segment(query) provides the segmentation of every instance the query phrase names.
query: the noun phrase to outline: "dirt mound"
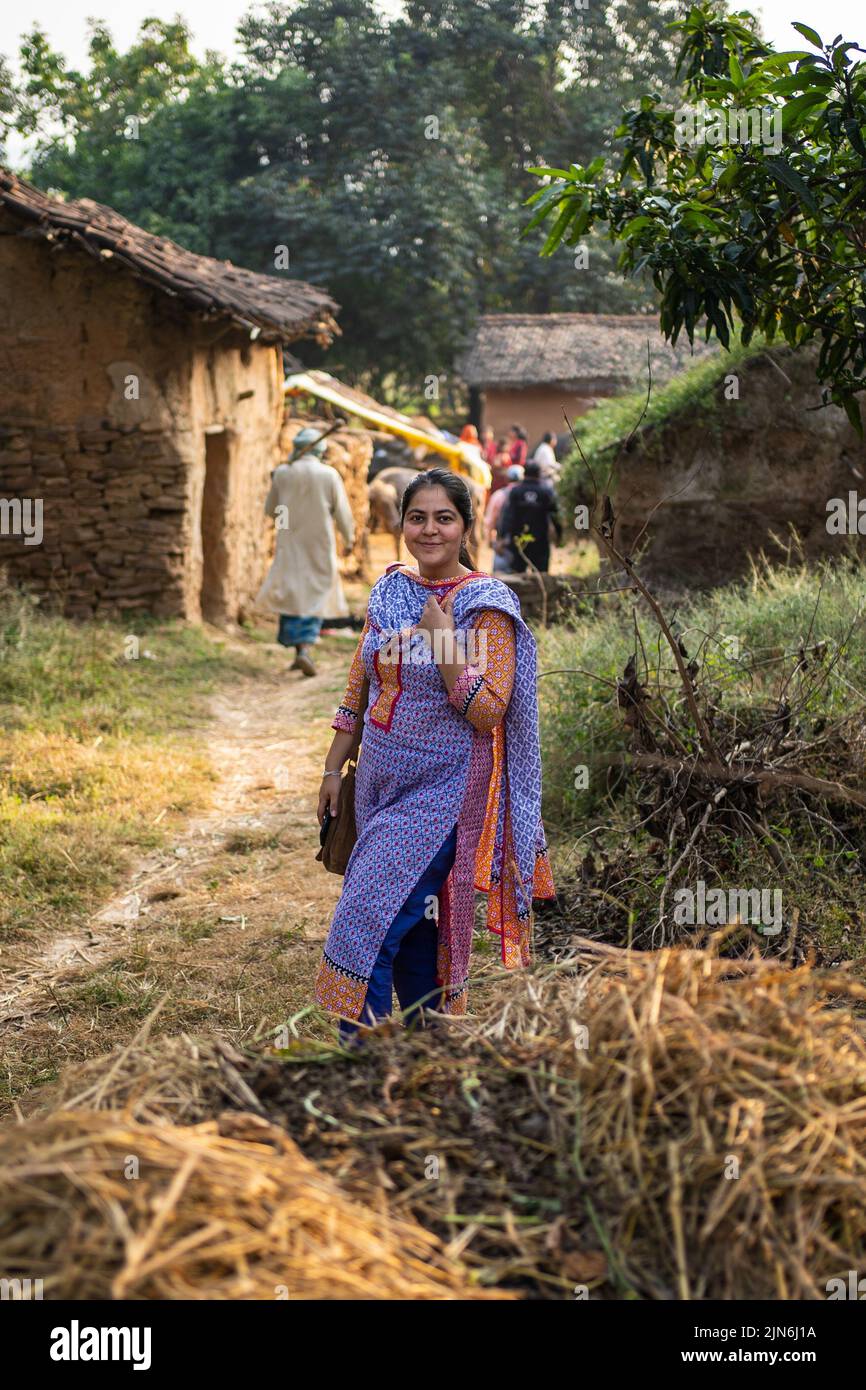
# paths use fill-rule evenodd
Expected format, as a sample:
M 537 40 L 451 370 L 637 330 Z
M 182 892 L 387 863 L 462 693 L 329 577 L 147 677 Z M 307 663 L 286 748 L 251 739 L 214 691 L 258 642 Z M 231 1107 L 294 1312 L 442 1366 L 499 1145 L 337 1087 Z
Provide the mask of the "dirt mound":
M 824 1299 L 827 1280 L 866 1262 L 866 1039 L 858 1013 L 866 993 L 847 973 L 785 968 L 759 959 L 725 960 L 708 951 L 625 952 L 588 944 L 571 963 L 493 979 L 477 992 L 479 1013 L 412 1036 L 389 1024 L 369 1035 L 363 1052 L 344 1057 L 322 1043 L 299 1039 L 279 1055 L 230 1053 L 212 1040 L 176 1039 L 113 1059 L 110 1076 L 105 1058 L 65 1078 L 65 1105 L 128 1107 L 138 1118 L 190 1121 L 232 1106 L 279 1124 L 350 1198 L 374 1204 L 385 1191 L 391 1213 L 411 1216 L 447 1241 L 446 1255 L 460 1257 L 480 1281 L 540 1296 L 573 1297 L 576 1284 L 595 1296 L 670 1299 Z

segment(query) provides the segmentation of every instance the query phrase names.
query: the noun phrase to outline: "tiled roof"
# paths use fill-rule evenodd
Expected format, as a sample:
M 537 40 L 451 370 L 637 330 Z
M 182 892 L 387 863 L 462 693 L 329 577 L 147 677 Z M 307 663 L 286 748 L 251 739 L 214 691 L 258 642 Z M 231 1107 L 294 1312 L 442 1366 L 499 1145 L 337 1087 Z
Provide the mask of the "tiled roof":
M 0 168 L 0 207 L 25 224 L 31 234 L 39 235 L 55 245 L 74 245 L 109 267 L 120 267 L 156 289 L 176 298 L 191 310 L 212 318 L 227 318 L 248 329 L 258 329 L 261 341 L 286 341 L 311 336 L 326 344 L 338 330 L 333 316 L 339 307 L 324 291 L 299 280 L 262 274 L 188 251 L 167 238 L 156 236 L 133 224 L 112 209 L 86 199 L 66 202 L 48 195 L 7 170 Z

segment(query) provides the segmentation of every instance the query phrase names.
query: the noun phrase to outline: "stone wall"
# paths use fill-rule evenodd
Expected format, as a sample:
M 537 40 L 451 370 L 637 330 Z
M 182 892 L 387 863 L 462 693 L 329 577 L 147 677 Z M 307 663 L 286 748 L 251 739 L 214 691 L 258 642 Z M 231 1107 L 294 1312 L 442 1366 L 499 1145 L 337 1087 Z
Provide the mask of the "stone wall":
M 641 545 L 647 545 L 641 572 L 651 579 L 684 586 L 715 584 L 748 574 L 752 559 L 764 551 L 770 558 L 784 559 L 794 529 L 807 557 L 841 556 L 849 545 L 862 551 L 866 536 L 841 537 L 827 532 L 828 500 L 847 497 L 852 488 L 866 498 L 866 448 L 839 407 L 818 408 L 822 395 L 816 379 L 814 351 L 776 348 L 730 369 L 738 375 L 739 399 L 726 399 L 724 379 L 717 381 L 708 400 L 637 436 L 619 467 L 614 498 L 619 543 L 631 550 L 646 525 Z
M 206 617 L 227 624 L 243 615 L 266 569 L 270 536 L 262 508 L 271 469 L 275 466 L 282 413 L 281 366 L 276 348 L 251 344 L 245 335 L 224 323 L 206 324 L 126 274 L 72 249 L 53 250 L 43 240 L 19 235 L 20 224 L 0 213 L 0 505 L 0 562 L 10 578 L 56 600 L 71 617 L 109 616 L 126 610 L 200 619 L 204 584 Z M 42 501 L 43 536 L 39 545 L 11 533 L 12 504 L 19 498 Z M 207 568 L 202 540 L 202 509 L 212 520 Z

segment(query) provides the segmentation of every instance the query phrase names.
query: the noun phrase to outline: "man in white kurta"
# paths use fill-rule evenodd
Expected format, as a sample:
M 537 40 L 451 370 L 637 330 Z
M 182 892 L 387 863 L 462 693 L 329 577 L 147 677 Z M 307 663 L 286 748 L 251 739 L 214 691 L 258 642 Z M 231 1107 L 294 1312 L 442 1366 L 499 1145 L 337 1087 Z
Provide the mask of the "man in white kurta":
M 318 637 L 323 618 L 349 615 L 339 573 L 334 528 L 335 523 L 348 549 L 354 544 L 354 520 L 341 476 L 321 459 L 327 445 L 315 442 L 321 431 L 307 427 L 296 436 L 295 445 L 311 446 L 292 462 L 280 464 L 274 471 L 264 510 L 276 522 L 276 550 L 273 562 L 256 599 L 259 605 L 280 616 L 278 640 L 284 646 L 295 645 L 297 653 L 291 669 L 299 669 L 309 676 L 317 674 L 309 650 Z

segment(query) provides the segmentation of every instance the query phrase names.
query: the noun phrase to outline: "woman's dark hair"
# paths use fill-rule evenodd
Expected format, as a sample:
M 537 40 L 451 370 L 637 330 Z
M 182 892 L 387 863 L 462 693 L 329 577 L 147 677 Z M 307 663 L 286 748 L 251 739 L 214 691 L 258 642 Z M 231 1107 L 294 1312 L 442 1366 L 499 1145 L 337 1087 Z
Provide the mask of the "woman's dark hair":
M 444 490 L 458 511 L 464 523 L 464 536 L 472 527 L 474 516 L 471 494 L 464 480 L 457 474 L 448 469 L 440 467 L 434 467 L 420 473 L 410 483 L 404 491 L 401 504 L 401 526 L 414 496 L 420 489 L 439 486 Z M 475 562 L 466 545 L 464 540 L 461 544 L 458 559 L 459 563 L 475 570 Z

